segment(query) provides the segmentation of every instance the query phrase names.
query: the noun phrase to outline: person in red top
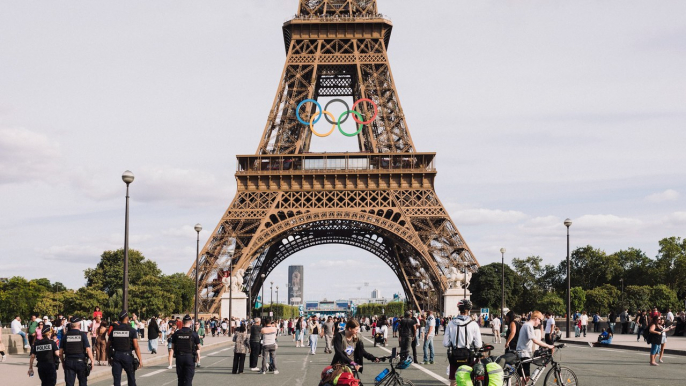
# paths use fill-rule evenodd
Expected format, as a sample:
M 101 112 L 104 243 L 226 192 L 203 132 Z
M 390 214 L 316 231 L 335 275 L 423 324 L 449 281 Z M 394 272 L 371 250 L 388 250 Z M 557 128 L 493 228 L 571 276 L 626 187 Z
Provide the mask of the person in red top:
M 101 320 L 103 315 L 101 310 L 100 307 L 96 306 L 93 313 L 93 317 L 94 319 L 98 317 L 100 317 Z

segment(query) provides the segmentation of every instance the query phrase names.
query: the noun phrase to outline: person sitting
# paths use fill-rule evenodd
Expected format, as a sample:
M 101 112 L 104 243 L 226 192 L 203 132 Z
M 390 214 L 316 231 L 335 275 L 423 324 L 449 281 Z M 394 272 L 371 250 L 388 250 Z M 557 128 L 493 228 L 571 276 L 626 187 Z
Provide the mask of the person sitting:
M 612 343 L 613 336 L 612 332 L 609 330 L 603 329 L 597 340 L 597 342 L 588 342 L 589 346 L 594 347 L 599 347 L 608 346 Z

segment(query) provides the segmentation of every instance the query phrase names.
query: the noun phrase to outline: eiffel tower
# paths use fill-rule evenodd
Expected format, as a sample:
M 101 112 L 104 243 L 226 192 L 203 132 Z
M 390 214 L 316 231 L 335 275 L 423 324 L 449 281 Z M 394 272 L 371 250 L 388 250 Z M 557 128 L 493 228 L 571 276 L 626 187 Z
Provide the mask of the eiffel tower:
M 276 266 L 295 253 L 309 247 L 326 244 L 344 244 L 364 249 L 384 261 L 398 277 L 408 300 L 416 309 L 442 309 L 442 295 L 448 288 L 447 274 L 452 267 L 473 272 L 479 264 L 438 198 L 434 188 L 436 153 L 416 152 L 395 86 L 387 53 L 393 25 L 377 8 L 377 0 L 300 0 L 297 14 L 283 25 L 286 59 L 280 83 L 256 154 L 237 156 L 237 194 L 199 255 L 200 312 L 218 312 L 224 290 L 220 277 L 228 271 L 244 273 L 243 282 L 253 304 L 265 278 Z M 320 97 L 348 97 L 359 102 L 350 115 L 365 123 L 357 136 L 359 152 L 333 153 L 309 152 L 313 131 L 305 124 L 325 115 L 317 104 L 309 101 Z M 195 279 L 195 263 L 187 275 Z

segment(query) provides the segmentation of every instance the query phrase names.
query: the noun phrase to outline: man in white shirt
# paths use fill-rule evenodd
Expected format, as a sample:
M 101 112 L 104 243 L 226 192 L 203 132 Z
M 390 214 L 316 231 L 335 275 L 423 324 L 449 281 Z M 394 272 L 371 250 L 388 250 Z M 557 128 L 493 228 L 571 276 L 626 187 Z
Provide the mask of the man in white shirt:
M 13 321 L 11 323 L 11 333 L 14 334 L 20 335 L 22 337 L 24 344 L 24 348 L 28 349 L 30 347 L 26 334 L 22 329 L 21 320 L 20 316 L 17 315 Z
M 490 322 L 491 327 L 493 335 L 493 342 L 496 343 L 502 343 L 501 334 L 501 323 L 500 318 L 496 317 L 493 317 Z
M 583 312 L 580 318 L 581 320 L 581 329 L 583 333 L 583 336 L 586 337 L 588 321 L 588 316 L 586 311 L 583 311 Z
M 451 347 L 453 352 L 460 352 L 455 349 L 479 349 L 483 345 L 480 329 L 477 323 L 475 323 L 469 314 L 472 307 L 472 302 L 466 298 L 457 303 L 460 315 L 450 321 L 446 329 L 446 333 L 443 339 L 443 347 Z M 455 374 L 458 369 L 458 362 L 459 358 L 448 356 L 449 366 L 449 374 L 450 386 L 456 386 L 456 379 Z
M 423 354 L 423 365 L 434 364 L 434 350 L 433 337 L 435 336 L 436 322 L 435 318 L 432 313 L 432 311 L 427 311 L 426 324 L 424 337 Z
M 546 312 L 545 315 L 546 321 L 544 335 L 545 342 L 552 345 L 553 343 L 553 334 L 555 330 L 555 321 L 550 312 Z
M 671 310 L 672 309 L 668 309 L 668 310 L 665 317 L 665 326 L 669 327 L 670 326 L 673 324 L 674 320 L 674 315 Z

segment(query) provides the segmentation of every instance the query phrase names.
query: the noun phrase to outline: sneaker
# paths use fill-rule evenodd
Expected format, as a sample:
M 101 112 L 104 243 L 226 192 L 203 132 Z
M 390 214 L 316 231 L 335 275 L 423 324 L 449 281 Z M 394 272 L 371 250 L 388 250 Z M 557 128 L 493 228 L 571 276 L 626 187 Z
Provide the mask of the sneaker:
M 1 359 L 0 357 L 0 362 L 4 362 L 6 358 L 6 355 L 2 355 Z
M 428 365 L 429 363 L 429 361 L 423 361 L 422 364 L 424 365 Z
M 31 346 L 27 344 L 25 345 L 24 346 L 25 349 L 29 349 L 30 347 Z
M 259 372 L 260 370 L 259 368 L 255 367 L 256 368 L 251 368 L 250 370 L 255 372 Z
M 172 366 L 170 365 L 166 368 L 168 369 L 172 369 Z
M 278 370 L 274 370 L 273 374 L 275 375 L 279 374 L 279 371 Z

